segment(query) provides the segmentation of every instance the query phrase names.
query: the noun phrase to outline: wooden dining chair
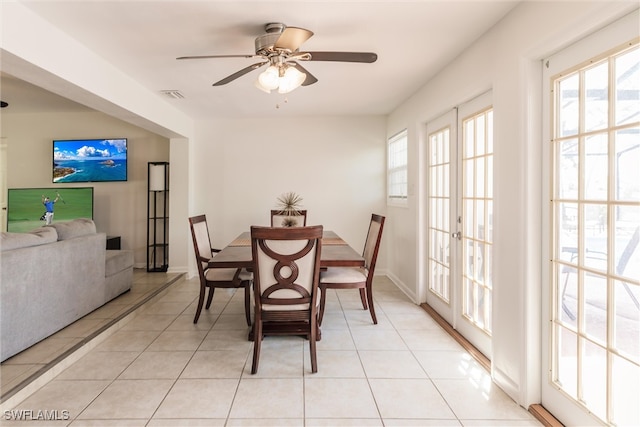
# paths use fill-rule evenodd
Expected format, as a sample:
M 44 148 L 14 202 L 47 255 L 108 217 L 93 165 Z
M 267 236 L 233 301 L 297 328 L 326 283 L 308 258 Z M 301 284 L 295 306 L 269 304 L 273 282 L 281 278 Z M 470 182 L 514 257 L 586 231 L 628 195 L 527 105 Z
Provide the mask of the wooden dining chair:
M 253 354 L 252 374 L 256 373 L 258 369 L 262 339 L 268 335 L 297 335 L 304 336 L 309 340 L 312 372 L 317 372 L 316 342 L 318 338 L 319 329 L 317 321 L 319 302 L 318 288 L 320 267 L 322 226 L 279 228 L 252 226 L 251 234 L 253 262 L 255 306 L 253 332 L 254 349 Z
M 321 272 L 320 281 L 319 285 L 321 297 L 319 317 L 319 326 L 322 322 L 326 301 L 326 293 L 327 289 L 359 289 L 361 301 L 364 309 L 369 309 L 374 324 L 377 324 L 377 320 L 373 300 L 373 292 L 372 285 L 377 258 L 381 240 L 385 217 L 380 215 L 372 214 L 363 252 L 363 257 L 365 260 L 365 264 L 363 268 L 346 267 L 330 267 Z
M 288 215 L 287 213 L 280 210 L 271 210 L 271 227 L 297 227 L 306 226 L 307 214 L 307 210 L 298 210 L 299 215 Z
M 206 305 L 206 309 L 209 309 L 213 298 L 215 288 L 244 288 L 245 312 L 247 324 L 251 326 L 251 286 L 253 275 L 246 270 L 233 268 L 209 268 L 208 263 L 215 255 L 215 253 L 221 250 L 211 248 L 209 232 L 205 214 L 188 218 L 189 222 L 194 246 L 196 259 L 200 281 L 200 291 L 198 303 L 193 323 L 197 323 L 203 307 L 206 290 L 209 289 Z

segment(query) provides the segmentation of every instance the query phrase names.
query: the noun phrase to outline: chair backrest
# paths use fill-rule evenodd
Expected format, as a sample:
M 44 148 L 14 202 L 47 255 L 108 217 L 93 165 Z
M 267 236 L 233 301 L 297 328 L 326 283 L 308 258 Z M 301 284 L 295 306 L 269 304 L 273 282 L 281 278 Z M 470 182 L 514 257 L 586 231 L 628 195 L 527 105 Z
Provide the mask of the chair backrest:
M 213 257 L 207 223 L 205 215 L 197 215 L 199 216 L 190 217 L 189 221 L 196 258 L 197 263 L 200 276 L 204 278 L 204 272 L 207 268 L 208 263 L 207 261 Z
M 363 252 L 363 257 L 365 260 L 365 267 L 368 271 L 369 275 L 373 275 L 380 245 L 385 218 L 386 217 L 375 214 L 372 214 L 369 229 L 367 235 Z
M 258 309 L 262 309 L 265 305 L 269 305 L 271 310 L 308 310 L 311 302 L 316 300 L 318 289 L 320 266 L 322 226 L 279 228 L 252 226 L 251 230 L 254 282 L 255 302 Z M 311 303 L 312 313 L 317 305 Z
M 280 210 L 271 210 L 271 227 L 301 227 L 306 226 L 307 210 L 298 210 L 299 215 L 291 216 L 293 215 L 288 215 L 284 212 Z

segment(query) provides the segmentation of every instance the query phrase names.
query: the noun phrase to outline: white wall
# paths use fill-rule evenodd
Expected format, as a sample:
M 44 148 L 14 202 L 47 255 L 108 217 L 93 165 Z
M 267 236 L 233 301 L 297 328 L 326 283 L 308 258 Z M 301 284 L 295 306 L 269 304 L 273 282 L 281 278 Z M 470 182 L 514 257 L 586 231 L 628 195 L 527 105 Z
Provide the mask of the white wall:
M 165 138 L 114 118 L 98 112 L 88 113 L 64 113 L 24 114 L 2 113 L 2 135 L 7 143 L 7 182 L 8 188 L 50 187 L 60 189 L 67 187 L 94 187 L 94 218 L 98 231 L 121 236 L 122 248 L 134 250 L 134 261 L 137 267 L 146 267 L 147 169 L 147 161 L 169 161 L 169 141 Z M 128 156 L 128 182 L 52 184 L 52 139 L 108 138 L 112 137 L 128 137 Z
M 428 284 L 418 282 L 419 272 L 425 268 L 424 260 L 418 258 L 418 236 L 426 230 L 416 219 L 425 213 L 419 196 L 426 193 L 426 179 L 421 175 L 420 154 L 426 137 L 422 133 L 424 124 L 456 106 L 488 90 L 493 88 L 495 142 L 494 185 L 494 275 L 492 373 L 494 380 L 522 406 L 540 402 L 540 336 L 541 238 L 541 200 L 540 196 L 542 127 L 540 111 L 542 58 L 552 53 L 637 7 L 637 2 L 524 2 L 389 116 L 387 134 L 392 135 L 405 127 L 409 129 L 410 185 L 408 208 L 388 208 L 388 221 L 394 225 L 387 230 L 387 245 L 395 249 L 388 259 L 387 267 L 396 281 L 416 295 L 421 295 Z
M 308 212 L 308 225 L 321 224 L 327 229 L 335 231 L 359 251 L 363 246 L 371 213 L 385 214 L 384 198 L 386 183 L 384 168 L 386 152 L 385 137 L 386 118 L 381 116 L 365 117 L 317 117 L 292 120 L 264 119 L 214 120 L 196 123 L 196 137 L 191 149 L 190 172 L 193 176 L 191 186 L 193 198 L 191 214 L 207 213 L 213 245 L 221 248 L 252 225 L 270 225 L 270 209 L 276 208 L 276 198 L 287 191 L 294 191 L 303 198 L 302 205 Z M 385 268 L 384 253 L 378 263 L 380 271 Z

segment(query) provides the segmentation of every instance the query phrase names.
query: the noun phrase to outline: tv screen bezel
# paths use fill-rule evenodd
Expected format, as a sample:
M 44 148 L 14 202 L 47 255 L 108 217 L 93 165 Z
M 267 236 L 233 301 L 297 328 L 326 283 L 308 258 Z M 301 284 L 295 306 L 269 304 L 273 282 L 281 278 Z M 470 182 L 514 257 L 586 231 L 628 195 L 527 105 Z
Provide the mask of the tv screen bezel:
M 78 218 L 85 218 L 94 219 L 95 205 L 95 192 L 94 187 L 81 186 L 79 187 L 69 187 L 59 188 L 43 187 L 21 188 L 11 188 L 7 189 L 7 211 L 6 220 L 7 232 L 27 232 L 31 230 L 45 225 L 44 221 L 39 219 L 45 210 L 40 197 L 44 194 L 54 200 L 58 192 L 61 197 L 55 205 L 53 222 L 63 221 L 67 221 Z M 62 205 L 66 206 L 73 200 L 65 200 L 64 193 L 69 190 L 84 190 L 89 192 L 91 197 L 91 215 L 74 215 L 67 217 L 60 218 L 59 214 Z M 12 201 L 12 192 L 17 191 L 34 191 L 34 198 L 32 210 L 33 222 L 28 226 L 16 228 L 16 224 L 24 224 L 24 221 L 10 221 L 16 203 L 14 198 Z M 55 216 L 58 211 L 58 217 Z M 15 225 L 11 228 L 12 223 Z
M 122 137 L 116 138 L 96 138 L 74 139 L 56 139 L 52 140 L 52 166 L 51 175 L 53 184 L 93 183 L 102 182 L 124 182 L 128 181 L 128 155 L 129 143 L 128 138 Z M 56 158 L 56 147 L 66 143 L 70 144 L 87 143 L 87 145 L 95 145 L 106 142 L 109 141 L 124 141 L 124 165 L 125 169 L 124 178 L 81 179 L 77 179 L 64 181 L 57 180 L 55 175 L 57 159 Z M 96 161 L 105 157 L 95 156 Z M 106 160 L 114 158 L 112 156 Z

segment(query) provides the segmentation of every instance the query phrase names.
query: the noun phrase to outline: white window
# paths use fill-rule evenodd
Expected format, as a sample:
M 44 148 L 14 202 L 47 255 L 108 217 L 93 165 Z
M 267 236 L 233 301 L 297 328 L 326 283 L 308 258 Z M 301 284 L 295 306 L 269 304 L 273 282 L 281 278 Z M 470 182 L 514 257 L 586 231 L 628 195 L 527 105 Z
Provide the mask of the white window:
M 407 130 L 404 130 L 388 139 L 388 163 L 387 172 L 388 182 L 387 186 L 388 196 L 388 202 L 391 204 L 406 204 L 407 196 L 408 179 L 407 160 Z

